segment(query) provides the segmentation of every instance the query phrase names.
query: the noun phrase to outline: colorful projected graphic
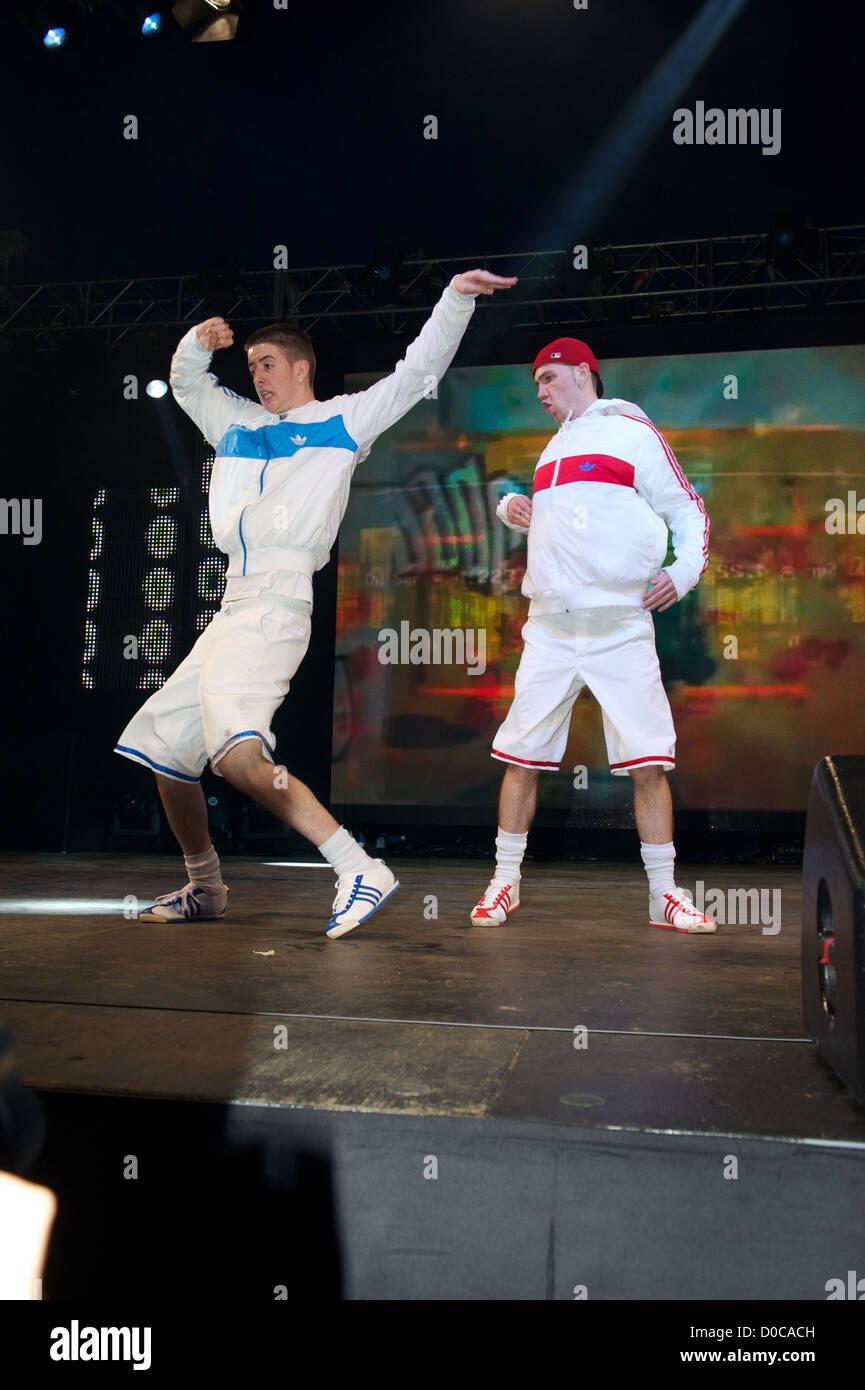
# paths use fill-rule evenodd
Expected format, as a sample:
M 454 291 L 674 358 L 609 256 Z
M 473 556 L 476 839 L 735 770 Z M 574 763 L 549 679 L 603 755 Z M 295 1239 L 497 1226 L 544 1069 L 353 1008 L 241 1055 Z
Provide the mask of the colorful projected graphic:
M 682 808 L 803 809 L 814 764 L 826 753 L 865 753 L 865 347 L 843 347 L 604 362 L 605 394 L 637 402 L 665 434 L 706 507 L 712 522 L 710 564 L 697 590 L 655 620 L 658 650 L 678 732 L 675 802 Z M 554 425 L 539 407 L 528 366 L 451 369 L 434 398 L 423 402 L 377 442 L 369 459 L 358 468 L 340 535 L 333 787 L 334 802 L 453 806 L 493 806 L 504 768 L 488 756 L 493 736 L 510 703 L 528 602 L 521 593 L 526 540 L 495 519 L 496 502 L 507 490 L 530 492 L 534 465 Z M 540 777 L 542 806 L 626 806 L 631 788 L 608 774 L 599 709 L 586 691 L 576 703 L 563 767 Z M 588 768 L 587 788 L 576 790 L 574 768 Z M 356 377 L 347 386 L 356 391 L 375 378 Z

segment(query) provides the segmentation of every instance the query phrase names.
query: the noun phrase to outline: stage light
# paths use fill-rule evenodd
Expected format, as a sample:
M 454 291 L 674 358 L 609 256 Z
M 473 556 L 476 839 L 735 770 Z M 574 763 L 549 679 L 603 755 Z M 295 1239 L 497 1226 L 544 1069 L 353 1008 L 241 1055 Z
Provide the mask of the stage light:
M 399 285 L 404 256 L 402 248 L 388 246 L 376 249 L 368 268 L 370 294 L 374 305 L 378 307 L 396 306 L 399 296 Z
M 78 45 L 83 37 L 83 27 L 80 10 L 69 0 L 18 0 L 16 7 L 17 18 L 31 39 L 47 50 L 51 51 Z
M 147 395 L 152 398 L 157 399 L 164 397 L 168 391 L 168 385 L 164 380 L 158 379 L 154 379 L 147 383 L 145 390 Z
M 258 0 L 175 0 L 171 14 L 180 28 L 193 30 L 193 42 L 222 42 L 246 38 L 251 30 L 253 15 Z
M 771 215 L 767 237 L 766 260 L 770 276 L 775 267 L 791 274 L 797 262 L 816 270 L 819 257 L 819 235 L 812 218 L 786 212 Z
M 167 9 L 162 10 L 154 0 L 112 0 L 111 7 L 120 18 L 127 30 L 137 38 L 146 38 L 152 40 L 166 37 L 176 31 L 178 27 Z
M 164 513 L 161 513 L 148 524 L 145 540 L 150 555 L 158 559 L 166 559 L 174 554 L 178 540 L 178 525 L 176 519 Z

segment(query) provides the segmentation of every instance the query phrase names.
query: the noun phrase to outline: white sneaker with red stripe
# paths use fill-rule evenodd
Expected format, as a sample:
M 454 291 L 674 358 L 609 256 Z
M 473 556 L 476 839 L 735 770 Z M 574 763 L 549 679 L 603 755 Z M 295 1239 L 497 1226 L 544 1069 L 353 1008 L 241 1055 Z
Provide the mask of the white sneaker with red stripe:
M 494 926 L 503 924 L 506 920 L 519 906 L 519 880 L 512 882 L 494 878 L 490 883 L 483 896 L 471 913 L 471 923 L 476 926 Z
M 718 925 L 713 919 L 698 911 L 684 894 L 683 890 L 676 888 L 674 893 L 665 893 L 650 899 L 650 924 L 657 927 L 674 930 L 685 933 L 715 933 Z

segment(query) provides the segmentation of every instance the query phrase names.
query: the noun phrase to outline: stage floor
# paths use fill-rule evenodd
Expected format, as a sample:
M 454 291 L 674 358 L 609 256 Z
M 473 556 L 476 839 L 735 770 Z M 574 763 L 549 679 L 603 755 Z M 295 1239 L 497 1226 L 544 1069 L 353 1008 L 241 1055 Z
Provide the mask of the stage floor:
M 865 1115 L 824 1064 L 802 1028 L 800 995 L 800 873 L 768 866 L 682 866 L 678 881 L 691 889 L 780 891 L 781 931 L 767 935 L 759 922 L 720 926 L 715 936 L 688 936 L 648 926 L 646 883 L 639 864 L 527 864 L 520 909 L 502 929 L 472 928 L 467 915 L 488 881 L 490 864 L 447 860 L 391 861 L 402 885 L 392 901 L 365 925 L 337 942 L 323 936 L 334 892 L 330 869 L 232 858 L 222 864 L 231 904 L 225 921 L 180 927 L 141 923 L 122 916 L 128 896 L 146 904 L 184 881 L 181 860 L 113 855 L 0 855 L 0 1014 L 13 1028 L 20 1079 L 39 1090 L 410 1114 L 523 1119 L 586 1128 L 865 1142 Z

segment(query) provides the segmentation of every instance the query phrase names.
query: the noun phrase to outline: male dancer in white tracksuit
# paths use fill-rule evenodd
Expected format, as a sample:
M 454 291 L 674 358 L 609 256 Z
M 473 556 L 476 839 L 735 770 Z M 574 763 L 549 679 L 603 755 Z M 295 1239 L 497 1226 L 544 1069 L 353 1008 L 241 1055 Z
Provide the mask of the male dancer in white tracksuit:
M 520 867 L 536 805 L 538 772 L 557 769 L 565 752 L 573 703 L 586 685 L 601 705 L 608 758 L 612 775 L 631 776 L 642 858 L 649 880 L 650 925 L 691 933 L 715 932 L 715 921 L 696 911 L 675 882 L 672 803 L 665 772 L 675 766 L 675 730 L 656 655 L 652 611 L 670 607 L 697 584 L 707 563 L 709 519 L 664 437 L 638 407 L 620 399 L 605 400 L 595 357 L 584 342 L 563 337 L 547 345 L 533 362 L 540 403 L 561 425 L 535 466 L 532 500 L 512 492 L 501 499 L 497 514 L 508 527 L 528 533 L 528 557 L 523 593 L 531 599 L 512 705 L 494 740 L 491 756 L 508 764 L 501 789 L 495 875 L 470 917 L 474 925 L 501 925 L 519 905 Z M 662 570 L 670 528 L 676 560 Z
M 517 280 L 477 270 L 455 276 L 394 372 L 365 391 L 318 402 L 312 391 L 316 357 L 306 333 L 283 324 L 254 332 L 246 345 L 249 370 L 261 405 L 227 391 L 207 369 L 214 350 L 232 345 L 233 332 L 221 317 L 210 319 L 189 330 L 174 353 L 170 379 L 175 397 L 216 450 L 208 501 L 214 541 L 228 556 L 227 581 L 221 607 L 174 673 L 144 704 L 120 736 L 115 751 L 153 769 L 168 820 L 183 852 L 189 882 L 182 888 L 159 898 L 140 920 L 166 922 L 222 918 L 228 901 L 218 857 L 211 843 L 200 777 L 206 765 L 309 839 L 334 869 L 338 886 L 326 935 L 338 938 L 365 921 L 399 886 L 383 861 L 371 859 L 301 781 L 274 767 L 272 720 L 307 649 L 311 627 L 312 575 L 326 564 L 346 507 L 354 469 L 369 453 L 376 438 L 424 397 L 450 365 L 474 309 L 475 295 L 513 286 Z

